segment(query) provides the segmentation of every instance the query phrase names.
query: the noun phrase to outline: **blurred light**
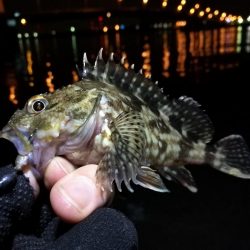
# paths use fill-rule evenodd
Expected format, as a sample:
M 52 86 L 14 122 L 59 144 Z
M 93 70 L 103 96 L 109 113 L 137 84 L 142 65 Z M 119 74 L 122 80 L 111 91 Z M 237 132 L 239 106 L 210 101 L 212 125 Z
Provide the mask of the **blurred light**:
M 215 10 L 214 13 L 215 16 L 219 14 L 219 11 L 217 10 Z
M 240 16 L 238 16 L 238 22 L 239 24 L 243 23 L 243 18 Z
M 136 30 L 139 30 L 140 29 L 140 25 L 138 23 L 135 27 Z
M 176 21 L 175 26 L 178 27 L 182 27 L 186 26 L 187 22 L 185 21 Z
M 186 0 L 181 0 L 181 5 L 185 5 L 186 4 Z
M 52 35 L 56 35 L 56 31 L 54 30 L 52 30 L 51 33 Z
M 225 18 L 221 16 L 220 17 L 220 21 L 224 21 Z
M 117 23 L 114 27 L 114 28 L 117 32 L 120 28 L 120 27 Z
M 17 36 L 17 38 L 21 39 L 22 38 L 22 34 L 20 33 L 18 33 Z
M 205 13 L 203 12 L 205 11 L 200 11 L 199 14 L 200 17 L 203 17 Z
M 34 32 L 33 35 L 33 37 L 37 38 L 38 37 L 38 33 L 36 32 Z
M 14 19 L 8 19 L 7 22 L 7 26 L 11 27 L 15 27 L 16 25 L 16 20 Z
M 250 22 L 250 14 L 247 18 L 247 21 Z
M 162 3 L 162 7 L 164 8 L 167 7 L 167 1 L 164 0 Z
M 16 86 L 10 86 L 9 91 L 9 99 L 13 104 L 17 105 L 18 104 L 18 100 L 16 98 Z
M 29 33 L 25 33 L 24 36 L 26 38 L 30 37 L 29 36 Z
M 163 27 L 165 30 L 168 26 L 168 24 L 167 23 L 163 23 Z
M 14 17 L 17 18 L 20 16 L 20 12 L 14 12 Z
M 118 3 L 122 3 L 124 1 L 122 0 L 117 0 Z
M 209 13 L 211 10 L 210 6 L 209 8 L 208 6 L 205 10 L 205 12 Z
M 101 22 L 103 21 L 103 17 L 102 16 L 98 16 L 98 21 Z
M 52 79 L 53 81 L 54 77 L 52 71 L 48 71 L 47 74 L 47 76 L 45 80 L 46 84 L 48 88 L 49 92 L 54 92 L 55 88 L 54 90 L 54 85 Z
M 120 30 L 124 30 L 125 29 L 125 25 L 123 24 L 120 25 Z
M 181 11 L 183 8 L 183 6 L 182 5 L 178 5 L 177 7 L 177 11 Z
M 71 26 L 70 29 L 71 32 L 75 32 L 75 27 L 73 26 Z
M 143 0 L 143 4 L 145 4 L 145 6 L 148 2 L 148 0 Z
M 111 16 L 111 12 L 107 12 L 106 14 L 107 18 L 110 18 Z
M 198 4 L 195 4 L 194 8 L 197 9 L 201 8 L 200 7 L 200 4 L 196 3 Z
M 210 14 L 209 12 L 208 17 L 210 20 L 213 16 L 213 14 L 211 13 Z
M 196 9 L 192 8 L 189 10 L 189 12 L 191 15 L 194 14 L 195 10 Z
M 103 32 L 107 33 L 106 32 L 108 31 L 108 27 L 106 26 L 103 27 Z
M 24 18 L 23 17 L 20 21 L 22 25 L 26 25 L 27 24 L 27 20 Z
M 225 18 L 226 16 L 226 12 L 223 12 L 221 15 L 221 17 Z
M 72 74 L 73 82 L 75 82 L 79 81 L 79 77 L 78 73 L 74 70 L 72 70 Z

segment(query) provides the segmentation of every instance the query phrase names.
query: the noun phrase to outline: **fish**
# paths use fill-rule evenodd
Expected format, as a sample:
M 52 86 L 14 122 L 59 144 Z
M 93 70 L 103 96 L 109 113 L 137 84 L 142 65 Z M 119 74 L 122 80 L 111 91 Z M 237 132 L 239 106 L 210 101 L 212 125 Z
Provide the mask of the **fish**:
M 89 164 L 97 164 L 96 179 L 102 189 L 113 191 L 115 187 L 120 192 L 125 188 L 133 193 L 135 184 L 159 192 L 169 192 L 167 185 L 168 181 L 178 182 L 192 192 L 197 192 L 198 188 L 192 175 L 186 165 L 202 165 L 207 164 L 217 170 L 233 176 L 246 179 L 250 179 L 250 154 L 247 143 L 241 135 L 233 134 L 212 143 L 214 132 L 214 127 L 209 117 L 198 102 L 191 97 L 185 96 L 173 98 L 163 93 L 156 83 L 143 75 L 141 71 L 136 72 L 133 67 L 125 68 L 123 62 L 115 57 L 115 53 L 110 53 L 107 59 L 103 59 L 103 49 L 100 50 L 94 63 L 90 63 L 84 52 L 82 69 L 80 70 L 81 80 L 61 88 L 52 93 L 44 93 L 33 96 L 27 101 L 23 109 L 16 110 L 0 133 L 0 138 L 5 138 L 14 144 L 18 152 L 15 162 L 15 169 L 21 171 L 27 164 L 41 178 L 49 162 L 56 156 L 61 156 L 65 158 L 77 167 Z

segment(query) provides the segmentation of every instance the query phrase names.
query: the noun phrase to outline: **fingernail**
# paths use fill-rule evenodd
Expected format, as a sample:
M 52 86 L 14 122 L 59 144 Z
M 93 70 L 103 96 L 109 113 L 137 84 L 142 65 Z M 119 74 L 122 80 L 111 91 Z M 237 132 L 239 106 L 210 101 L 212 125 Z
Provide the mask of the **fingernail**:
M 92 181 L 88 178 L 84 176 L 77 176 L 75 177 L 74 178 L 74 182 L 72 182 L 72 178 L 66 178 L 61 184 L 59 188 L 59 192 L 60 192 L 62 198 L 66 204 L 67 205 L 75 208 L 76 211 L 80 213 L 87 207 L 91 200 L 94 194 L 94 189 Z

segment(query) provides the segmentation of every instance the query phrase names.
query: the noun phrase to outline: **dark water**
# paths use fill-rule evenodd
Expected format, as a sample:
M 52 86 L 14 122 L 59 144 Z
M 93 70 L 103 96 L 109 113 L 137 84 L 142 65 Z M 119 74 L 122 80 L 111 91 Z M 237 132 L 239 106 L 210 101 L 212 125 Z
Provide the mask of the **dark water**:
M 105 59 L 112 50 L 119 56 L 126 56 L 125 67 L 135 63 L 136 70 L 143 68 L 145 75 L 151 75 L 153 80 L 158 80 L 165 93 L 174 96 L 186 95 L 191 96 L 199 102 L 209 115 L 215 126 L 215 136 L 214 141 L 233 133 L 243 135 L 250 146 L 250 100 L 248 87 L 249 83 L 250 61 L 250 27 L 232 26 L 233 27 L 208 28 L 203 30 L 187 29 L 153 29 L 146 31 L 125 31 L 109 33 L 67 33 L 56 35 L 46 35 L 35 37 L 30 32 L 28 37 L 17 38 L 17 34 L 8 33 L 1 41 L 0 109 L 1 121 L 1 127 L 5 124 L 10 116 L 18 107 L 22 107 L 29 96 L 46 91 L 52 91 L 57 88 L 77 80 L 76 64 L 81 65 L 82 55 L 85 50 L 92 63 L 99 49 L 103 46 Z M 134 195 L 125 191 L 117 195 L 114 201 L 113 206 L 121 210 L 135 223 L 139 235 L 140 249 L 250 249 L 250 181 L 235 178 L 218 172 L 206 166 L 189 166 L 200 190 L 197 194 L 192 194 L 177 184 L 173 183 L 166 183 L 171 190 L 171 194 L 162 194 L 136 187 Z

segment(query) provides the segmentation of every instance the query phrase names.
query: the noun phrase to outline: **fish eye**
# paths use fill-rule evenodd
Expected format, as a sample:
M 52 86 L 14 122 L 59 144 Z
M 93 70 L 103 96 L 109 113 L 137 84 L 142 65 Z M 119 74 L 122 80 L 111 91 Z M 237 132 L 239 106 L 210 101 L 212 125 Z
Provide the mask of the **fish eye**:
M 30 113 L 34 113 L 34 114 L 42 112 L 47 106 L 48 105 L 48 101 L 42 96 L 40 95 L 36 96 L 35 96 L 31 98 L 30 99 L 27 104 L 27 111 Z

